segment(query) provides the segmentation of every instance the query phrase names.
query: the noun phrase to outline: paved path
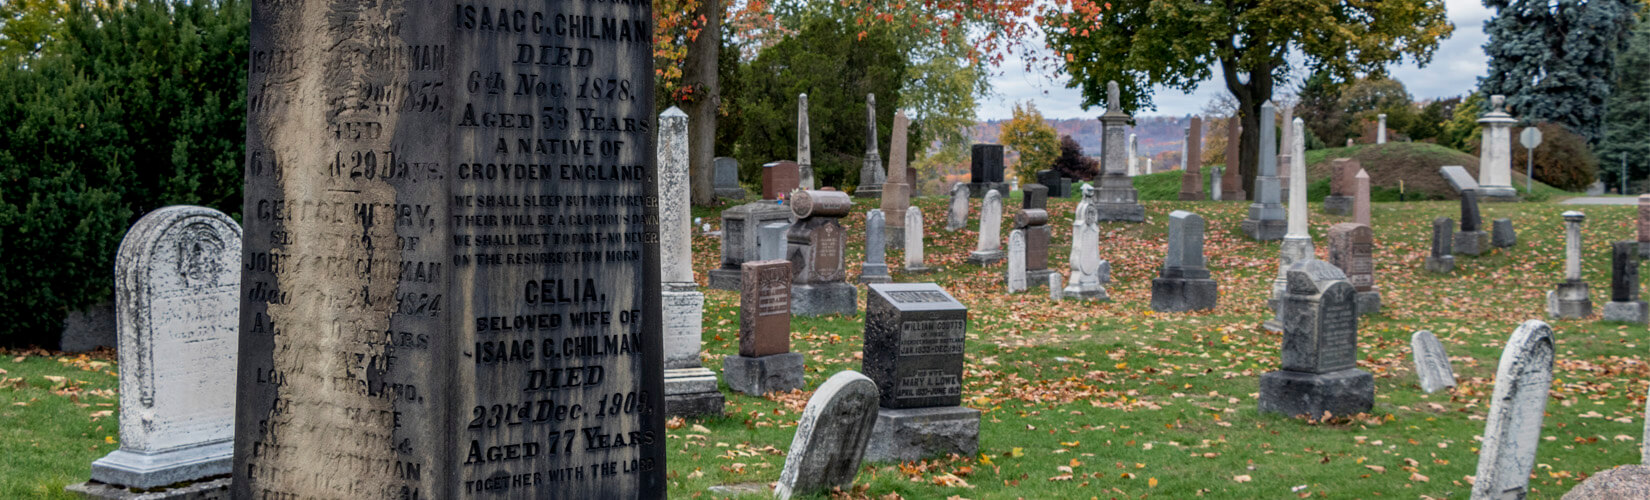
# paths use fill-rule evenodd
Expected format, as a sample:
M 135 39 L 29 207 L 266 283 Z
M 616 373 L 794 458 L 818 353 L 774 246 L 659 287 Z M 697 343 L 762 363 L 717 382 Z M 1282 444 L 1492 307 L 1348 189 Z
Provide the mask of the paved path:
M 1576 205 L 1635 205 L 1639 202 L 1636 197 L 1615 196 L 1613 197 L 1579 197 L 1562 200 L 1559 204 Z

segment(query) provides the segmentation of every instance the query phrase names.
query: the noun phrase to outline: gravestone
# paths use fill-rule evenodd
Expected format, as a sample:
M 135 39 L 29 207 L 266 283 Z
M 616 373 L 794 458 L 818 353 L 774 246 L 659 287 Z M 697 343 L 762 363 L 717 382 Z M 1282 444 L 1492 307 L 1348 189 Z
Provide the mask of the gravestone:
M 1239 163 L 1242 125 L 1239 117 L 1234 115 L 1228 119 L 1227 134 L 1228 134 L 1225 155 L 1226 168 L 1222 182 L 1222 200 L 1245 201 L 1248 196 L 1244 189 L 1240 169 L 1236 168 Z
M 1024 232 L 1026 243 L 1025 265 L 1029 287 L 1035 288 L 1045 283 L 1046 276 L 1054 272 L 1048 265 L 1049 251 L 1052 229 L 1048 224 L 1048 212 L 1040 208 L 1024 208 L 1015 214 L 1013 228 Z
M 1167 255 L 1158 277 L 1152 280 L 1151 309 L 1160 312 L 1178 312 L 1213 309 L 1217 303 L 1218 285 L 1210 276 L 1203 253 L 1205 223 L 1201 216 L 1187 211 L 1173 211 L 1169 217 L 1168 242 Z
M 880 198 L 887 175 L 884 170 L 877 142 L 878 129 L 876 121 L 876 104 L 874 94 L 867 94 L 866 101 L 867 133 L 866 138 L 866 151 L 859 178 L 859 183 L 854 192 L 854 197 L 863 198 Z
M 1049 196 L 1047 187 L 1043 185 L 1034 183 L 1025 185 L 1021 188 L 1022 194 L 1022 209 L 1042 209 L 1046 210 Z
M 721 212 L 721 266 L 708 272 L 710 288 L 734 291 L 741 290 L 742 263 L 755 260 L 771 260 L 763 255 L 764 250 L 759 232 L 760 228 L 775 224 L 790 225 L 792 214 L 790 209 L 776 200 L 763 200 L 740 205 Z M 783 255 L 786 250 L 778 250 Z
M 1619 466 L 1593 474 L 1582 481 L 1562 496 L 1560 500 L 1634 499 L 1650 498 L 1650 466 L 1629 464 Z
M 788 250 L 787 234 L 790 227 L 789 221 L 783 222 L 770 222 L 758 227 L 757 232 L 757 251 L 758 255 L 756 260 L 783 260 L 787 258 Z M 739 280 L 743 281 L 743 275 Z
M 1430 393 L 1446 388 L 1456 387 L 1456 380 L 1447 354 L 1436 336 L 1429 331 L 1423 330 L 1413 333 L 1411 342 L 1412 355 L 1416 373 L 1423 391 Z
M 964 183 L 955 183 L 951 191 L 951 198 L 947 215 L 946 231 L 956 231 L 965 228 L 970 207 L 968 186 Z
M 865 374 L 875 381 L 881 397 L 877 419 L 865 457 L 871 461 L 911 461 L 954 453 L 963 456 L 972 456 L 977 452 L 980 411 L 960 406 L 968 309 L 943 289 L 932 283 L 869 284 L 862 367 Z
M 909 230 L 905 234 L 906 243 L 904 248 L 905 256 L 904 272 L 908 274 L 921 274 L 930 271 L 929 267 L 925 265 L 925 234 L 924 219 L 920 208 L 913 206 L 906 211 L 906 226 Z
M 1099 245 L 1098 210 L 1091 205 L 1082 206 L 1078 217 L 1073 223 L 1073 241 L 1072 256 L 1070 260 L 1071 269 L 1071 278 L 1063 293 L 1085 301 L 1109 301 L 1109 295 L 1104 285 L 1110 282 L 1110 264 L 1099 256 Z
M 1566 227 L 1566 235 L 1565 280 L 1557 284 L 1556 289 L 1547 293 L 1547 309 L 1550 317 L 1561 319 L 1579 319 L 1591 316 L 1592 310 L 1588 286 L 1581 276 L 1581 252 L 1582 246 L 1580 228 L 1585 219 L 1585 215 L 1576 211 L 1567 211 L 1562 214 Z
M 1374 396 L 1373 378 L 1371 374 L 1356 368 L 1358 318 L 1355 307 L 1355 290 L 1340 270 L 1327 262 L 1313 259 L 1295 265 L 1289 270 L 1287 293 L 1279 307 L 1284 333 L 1281 370 L 1265 373 L 1260 380 L 1259 410 L 1263 413 L 1280 413 L 1287 416 L 1305 415 L 1311 418 L 1322 418 L 1325 413 L 1342 416 L 1366 412 L 1372 408 Z
M 1366 171 L 1360 168 L 1353 177 L 1354 200 L 1353 207 L 1354 222 L 1372 227 L 1371 222 L 1370 177 Z
M 1182 160 L 1184 165 L 1179 199 L 1183 201 L 1200 201 L 1204 199 L 1203 186 L 1203 178 L 1201 168 L 1202 134 L 1202 118 L 1195 115 L 1190 118 L 1190 123 L 1187 129 Z
M 1616 321 L 1643 324 L 1650 323 L 1650 305 L 1639 299 L 1640 289 L 1638 241 L 1621 241 L 1612 243 L 1612 276 L 1611 301 L 1606 303 L 1603 309 L 1603 319 L 1607 321 Z
M 1381 305 L 1381 295 L 1376 283 L 1373 261 L 1373 232 L 1367 225 L 1352 223 L 1339 223 L 1332 226 L 1328 233 L 1330 263 L 1343 271 L 1357 292 L 1355 298 L 1358 315 L 1379 314 Z
M 1477 256 L 1488 250 L 1490 242 L 1490 234 L 1482 229 L 1482 221 L 1478 208 L 1478 195 L 1476 190 L 1462 190 L 1460 203 L 1462 218 L 1460 231 L 1454 235 L 1453 246 L 1453 253 Z
M 1140 166 L 1141 160 L 1138 151 L 1138 139 L 1137 134 L 1132 133 L 1128 135 L 1127 152 L 1126 152 L 1128 160 L 1126 174 L 1130 177 L 1141 175 Z
M 1003 208 L 1001 196 L 997 191 L 991 190 L 985 196 L 983 201 L 979 227 L 977 247 L 968 257 L 969 262 L 978 265 L 990 265 L 1003 259 L 1003 252 L 1001 248 L 1001 227 Z
M 1210 194 L 1212 201 L 1223 201 L 1222 192 L 1223 167 L 1219 166 L 1214 166 L 1211 171 L 1210 177 L 1211 181 Z
M 1053 170 L 1042 170 L 1035 173 L 1036 177 L 1037 183 L 1047 187 L 1048 191 L 1048 196 L 1055 198 L 1070 198 L 1073 194 L 1071 179 L 1064 177 L 1059 171 Z
M 1383 113 L 1377 116 L 1378 120 L 1377 127 L 1376 144 L 1385 144 L 1387 141 L 1387 128 L 1386 123 L 1387 115 Z
M 1338 158 L 1331 161 L 1330 170 L 1331 177 L 1330 188 L 1330 193 L 1323 201 L 1324 210 L 1325 214 L 1344 215 L 1351 215 L 1354 196 L 1353 176 L 1362 169 L 1357 161 L 1349 158 Z
M 800 167 L 796 162 L 786 161 L 778 161 L 764 164 L 762 171 L 762 196 L 764 200 L 782 200 L 788 198 L 793 191 L 799 189 L 800 183 Z
M 803 93 L 798 96 L 797 160 L 799 173 L 799 189 L 808 190 L 816 189 L 816 185 L 811 162 L 811 136 L 808 112 L 809 107 L 807 94 Z
M 790 350 L 791 289 L 792 269 L 788 260 L 766 260 L 743 263 L 742 269 L 746 276 L 740 296 L 740 321 L 738 354 L 724 358 L 723 377 L 731 390 L 757 396 L 774 391 L 788 391 L 804 387 L 804 356 Z
M 70 486 L 71 491 L 95 491 L 102 485 L 149 489 L 231 473 L 235 424 L 235 385 L 230 375 L 236 371 L 241 285 L 242 227 L 217 209 L 193 206 L 168 206 L 145 215 L 131 227 L 121 242 L 115 268 L 115 319 L 118 345 L 120 390 L 119 449 L 91 463 L 91 482 Z M 229 483 L 228 479 L 209 480 L 210 490 L 222 493 Z M 262 288 L 251 288 L 249 295 L 268 291 Z
M 1007 293 L 1023 292 L 1027 290 L 1026 261 L 1026 237 L 1023 230 L 1015 229 L 1010 232 L 1009 238 L 1008 263 L 1006 273 Z
M 787 235 L 789 246 L 788 259 L 793 265 L 792 315 L 817 316 L 831 314 L 853 315 L 857 312 L 857 288 L 845 282 L 845 232 L 838 220 L 849 213 L 853 202 L 845 192 L 816 190 L 812 191 L 799 191 L 793 196 L 791 208 L 797 219 Z
M 886 283 L 892 281 L 885 259 L 887 237 L 885 233 L 885 216 L 883 211 L 879 209 L 871 209 L 867 215 L 865 249 L 865 257 L 858 283 Z
M 714 193 L 717 197 L 734 200 L 741 200 L 749 194 L 740 186 L 738 176 L 738 163 L 736 159 L 728 157 L 715 157 L 714 162 Z
M 1510 248 L 1516 245 L 1517 241 L 1517 236 L 1510 218 L 1499 218 L 1492 221 L 1492 233 L 1491 242 L 1492 246 L 1499 248 Z
M 880 202 L 881 210 L 886 214 L 887 246 L 896 249 L 903 248 L 905 211 L 910 206 L 911 190 L 914 184 L 914 179 L 907 177 L 907 135 L 909 120 L 902 110 L 895 113 L 891 140 L 888 177 L 883 186 L 883 192 Z
M 1511 186 L 1512 138 L 1511 127 L 1519 121 L 1505 111 L 1504 96 L 1494 94 L 1491 98 L 1491 110 L 1482 115 L 1478 122 L 1482 128 L 1480 163 L 1478 183 L 1480 187 L 1479 191 L 1488 201 L 1518 201 L 1517 190 Z
M 1453 239 L 1454 221 L 1446 217 L 1437 217 L 1432 224 L 1432 236 L 1429 256 L 1425 262 L 1425 269 L 1431 272 L 1445 274 L 1453 272 L 1455 265 L 1455 259 L 1451 251 L 1451 246 Z
M 1288 181 L 1293 184 L 1292 189 L 1286 192 L 1289 197 L 1287 225 L 1287 232 L 1280 246 L 1278 275 L 1273 284 L 1273 294 L 1269 304 L 1276 313 L 1274 319 L 1263 324 L 1269 331 L 1282 331 L 1282 318 L 1278 303 L 1286 295 L 1287 272 L 1294 264 L 1315 258 L 1315 250 L 1308 226 L 1308 209 L 1304 155 L 1304 150 L 1297 150 L 1292 154 L 1281 156 L 1288 161 L 1288 169 L 1293 172 Z M 1285 142 L 1293 148 L 1303 147 L 1304 123 L 1297 118 L 1286 129 L 1286 134 L 1295 138 Z
M 634 2 L 524 3 L 482 0 L 463 3 L 269 2 L 251 9 L 248 55 L 244 242 L 241 275 L 241 295 L 232 498 L 664 498 L 666 491 L 665 432 L 662 238 L 679 220 L 661 214 L 667 184 L 658 171 L 651 4 Z M 610 28 L 581 30 L 578 39 L 505 29 L 488 18 L 517 20 L 600 19 Z M 612 409 L 600 419 L 576 418 L 572 406 Z M 602 81 L 600 100 L 578 91 Z
M 773 495 L 780 500 L 787 500 L 793 496 L 817 494 L 833 488 L 850 490 L 860 468 L 877 414 L 879 395 L 875 382 L 859 373 L 848 370 L 833 375 L 816 390 L 803 411 Z
M 1293 158 L 1296 150 L 1294 142 L 1295 136 L 1292 128 L 1294 121 L 1293 106 L 1287 106 L 1280 109 L 1279 126 L 1282 132 L 1279 138 L 1279 146 L 1277 152 L 1278 175 L 1280 188 L 1280 200 L 1291 200 L 1291 190 L 1294 185 L 1290 180 L 1294 174 L 1291 167 Z
M 1471 498 L 1524 498 L 1541 439 L 1541 429 L 1549 391 L 1553 380 L 1554 342 L 1550 326 L 1538 320 L 1528 320 L 1518 327 L 1504 349 L 1497 369 L 1493 394 L 1483 437 L 1479 447 L 1479 458 Z
M 1640 244 L 1640 256 L 1650 258 L 1650 194 L 1639 195 L 1637 207 L 1638 208 L 1636 225 L 1637 231 L 1637 240 Z
M 1461 166 L 1443 166 L 1439 168 L 1439 172 L 1457 193 L 1467 190 L 1479 190 L 1478 182 L 1472 176 L 1472 175 Z
M 1240 224 L 1242 231 L 1251 238 L 1260 241 L 1282 240 L 1287 228 L 1278 173 L 1276 132 L 1274 122 L 1275 108 L 1269 100 L 1262 107 L 1260 117 L 1260 150 L 1259 155 L 1260 169 L 1254 181 L 1254 201 L 1249 208 L 1248 215 Z
M 1126 171 L 1125 142 L 1125 130 L 1132 117 L 1121 110 L 1119 89 L 1115 80 L 1107 83 L 1107 111 L 1099 118 L 1102 124 L 1103 152 L 1102 170 L 1096 202 L 1090 208 L 1098 211 L 1098 218 L 1102 221 L 1144 222 L 1144 209 L 1138 200 L 1138 193 Z
M 725 398 L 718 388 L 716 375 L 701 364 L 704 295 L 698 291 L 692 268 L 690 191 L 689 187 L 688 120 L 685 114 L 673 107 L 658 117 L 658 151 L 660 235 L 659 239 L 662 293 L 665 411 L 670 416 L 721 415 Z
M 1047 275 L 1047 284 L 1049 291 L 1049 296 L 1052 301 L 1059 301 L 1063 300 L 1062 276 L 1058 273 L 1051 273 Z
M 966 186 L 972 198 L 982 198 L 988 192 L 993 190 L 1003 193 L 1009 192 L 1008 184 L 1004 182 L 1004 149 L 1002 145 L 996 144 L 974 144 L 971 148 L 971 180 Z

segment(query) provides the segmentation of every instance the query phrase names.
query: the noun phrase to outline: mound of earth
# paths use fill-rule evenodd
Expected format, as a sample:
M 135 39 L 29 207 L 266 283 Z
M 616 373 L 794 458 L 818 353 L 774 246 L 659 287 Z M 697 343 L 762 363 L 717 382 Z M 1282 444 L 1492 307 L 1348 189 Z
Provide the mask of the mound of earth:
M 1328 178 L 1332 160 L 1352 151 L 1352 155 L 1370 175 L 1372 188 L 1398 189 L 1400 181 L 1411 199 L 1459 199 L 1459 195 L 1451 188 L 1447 180 L 1438 173 L 1440 167 L 1450 165 L 1461 166 L 1477 179 L 1480 160 L 1475 156 L 1436 144 L 1397 142 L 1386 144 L 1334 149 L 1328 157 L 1319 162 L 1308 165 L 1309 179 Z M 1521 187 L 1525 177 L 1515 168 L 1513 182 Z

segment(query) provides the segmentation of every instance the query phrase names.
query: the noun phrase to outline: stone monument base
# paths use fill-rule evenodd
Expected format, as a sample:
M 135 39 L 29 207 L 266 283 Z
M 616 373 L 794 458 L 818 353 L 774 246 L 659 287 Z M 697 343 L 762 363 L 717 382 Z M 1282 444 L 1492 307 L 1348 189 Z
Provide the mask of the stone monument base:
M 1650 304 L 1643 301 L 1623 302 L 1612 301 L 1605 304 L 1602 313 L 1604 321 L 1615 321 L 1641 324 L 1650 324 Z
M 970 263 L 978 265 L 991 265 L 1004 259 L 1004 252 L 1000 250 L 986 251 L 984 252 L 975 250 L 971 252 L 967 259 Z
M 705 367 L 680 369 L 666 369 L 664 375 L 665 407 L 667 416 L 723 416 L 724 395 L 719 391 L 715 374 Z
M 960 406 L 902 409 L 880 408 L 864 456 L 864 461 L 913 461 L 955 453 L 960 456 L 971 457 L 977 453 L 980 421 L 980 411 Z
M 1259 410 L 1263 413 L 1278 413 L 1288 416 L 1305 415 L 1313 419 L 1321 418 L 1325 412 L 1338 416 L 1350 415 L 1367 412 L 1372 409 L 1374 397 L 1373 378 L 1370 373 L 1354 368 L 1323 374 L 1316 374 L 1283 370 L 1269 372 L 1262 375 L 1260 385 Z
M 804 356 L 800 353 L 793 352 L 752 358 L 735 355 L 724 358 L 724 379 L 732 390 L 751 395 L 760 395 L 776 391 L 784 392 L 804 387 Z
M 1287 221 L 1282 219 L 1272 220 L 1263 220 L 1245 219 L 1240 224 L 1241 230 L 1252 239 L 1259 241 L 1269 241 L 1282 240 L 1287 233 Z
M 1033 289 L 1041 287 L 1047 287 L 1049 283 L 1048 277 L 1055 272 L 1050 269 L 1027 270 L 1027 283 L 1028 289 Z
M 888 283 L 892 281 L 887 264 L 877 264 L 865 263 L 862 268 L 862 272 L 856 282 L 865 284 L 874 283 Z
M 750 194 L 741 187 L 733 186 L 719 186 L 714 188 L 713 192 L 715 197 L 730 200 L 737 201 L 742 200 Z
M 933 271 L 934 269 L 926 265 L 912 266 L 909 264 L 903 267 L 902 272 L 905 274 L 925 274 Z
M 1109 301 L 1109 294 L 1103 285 L 1095 284 L 1082 285 L 1074 282 L 1063 289 L 1063 297 L 1087 301 Z
M 857 288 L 847 283 L 830 283 L 826 284 L 812 284 L 794 285 L 791 294 L 793 315 L 804 316 L 819 316 L 831 314 L 853 315 L 857 313 Z
M 997 190 L 1002 197 L 1006 200 L 1010 194 L 1008 182 L 986 182 L 984 183 L 966 183 L 965 185 L 969 191 L 969 198 L 983 198 L 988 191 L 993 190 Z
M 1434 273 L 1447 274 L 1452 272 L 1455 268 L 1455 260 L 1453 254 L 1439 257 L 1428 257 L 1425 263 L 1425 269 Z
M 1329 214 L 1346 216 L 1351 214 L 1354 201 L 1353 197 L 1341 195 L 1329 195 L 1324 200 L 1324 213 Z
M 853 198 L 880 198 L 882 193 L 882 185 L 861 185 L 856 188 L 852 195 Z
M 1357 292 L 1355 296 L 1355 301 L 1357 314 L 1361 316 L 1366 315 L 1379 314 L 1381 306 L 1381 293 L 1377 290 L 1364 292 Z
M 1517 190 L 1510 186 L 1489 186 L 1481 184 L 1478 188 L 1478 194 L 1481 201 L 1502 202 L 1514 202 L 1521 201 Z
M 1556 290 L 1547 292 L 1547 305 L 1549 317 L 1557 319 L 1579 319 L 1591 316 L 1592 312 L 1592 306 L 1589 296 L 1587 283 L 1578 280 L 1558 283 Z
M 1490 234 L 1484 231 L 1464 231 L 1456 233 L 1453 237 L 1453 253 L 1474 256 L 1478 256 L 1487 251 L 1490 247 Z
M 233 441 L 222 441 L 203 445 L 149 454 L 139 453 L 118 449 L 92 463 L 90 478 L 92 482 L 144 489 L 155 488 L 208 477 L 231 474 L 233 465 Z
M 1144 210 L 1143 206 L 1137 203 L 1115 203 L 1101 202 L 1094 205 L 1099 214 L 1098 221 L 1144 222 Z
M 198 482 L 192 482 L 174 487 L 147 490 L 139 492 L 135 492 L 128 488 L 92 481 L 66 486 L 65 491 L 76 494 L 85 499 L 133 500 L 227 500 L 231 498 L 230 488 L 232 480 L 229 476 Z
M 729 269 L 718 268 L 709 271 L 709 287 L 715 289 L 734 291 L 740 291 L 742 286 L 742 272 L 739 268 Z
M 1218 284 L 1211 279 L 1165 278 L 1153 278 L 1152 283 L 1152 291 L 1150 307 L 1156 312 L 1182 312 L 1212 309 L 1216 306 L 1218 291 Z
M 902 226 L 899 227 L 889 226 L 884 227 L 885 235 L 885 249 L 898 249 L 902 250 L 904 248 L 905 234 L 905 228 Z

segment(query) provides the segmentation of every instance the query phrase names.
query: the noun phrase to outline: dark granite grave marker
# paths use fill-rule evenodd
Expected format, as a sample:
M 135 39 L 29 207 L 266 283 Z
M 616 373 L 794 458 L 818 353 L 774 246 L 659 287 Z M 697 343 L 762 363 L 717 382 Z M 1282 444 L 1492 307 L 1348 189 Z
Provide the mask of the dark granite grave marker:
M 1046 210 L 1049 196 L 1049 188 L 1041 184 L 1028 184 L 1021 187 L 1022 195 L 1022 208 L 1027 209 L 1039 209 Z
M 968 309 L 943 289 L 932 283 L 869 284 L 862 365 L 862 371 L 878 385 L 881 409 L 866 456 L 869 460 L 912 460 L 951 453 L 971 457 L 977 450 L 979 411 L 960 406 Z
M 1454 253 L 1476 256 L 1488 250 L 1490 242 L 1490 234 L 1483 230 L 1478 204 L 1478 191 L 1474 189 L 1466 189 L 1461 191 L 1461 210 L 1462 218 L 1460 232 L 1455 234 L 1453 243 Z
M 1261 377 L 1259 405 L 1260 412 L 1321 418 L 1325 412 L 1342 416 L 1365 412 L 1372 408 L 1374 392 L 1372 375 L 1356 368 L 1357 354 L 1357 318 L 1354 288 L 1339 269 L 1327 262 L 1314 259 L 1292 265 L 1288 272 L 1287 293 L 1280 306 L 1280 317 L 1284 331 L 1281 370 L 1266 373 Z
M 748 394 L 759 395 L 773 391 L 787 391 L 803 387 L 804 358 L 801 354 L 790 351 L 790 335 L 792 276 L 791 262 L 784 260 L 745 262 L 741 267 L 745 275 L 740 297 L 740 322 L 738 354 L 724 358 L 723 378 L 733 390 Z
M 1066 198 L 1070 197 L 1074 194 L 1072 188 L 1071 179 L 1064 177 L 1059 171 L 1053 170 L 1041 170 L 1036 173 L 1036 177 L 1037 183 L 1046 186 L 1048 190 L 1048 196 L 1055 198 Z
M 1004 155 L 1003 146 L 998 144 L 974 144 L 971 148 L 971 180 L 967 185 L 971 198 L 983 198 L 988 191 L 995 190 L 1001 193 L 1009 193 L 1009 186 L 1004 181 Z
M 853 314 L 857 312 L 857 288 L 845 282 L 845 231 L 837 220 L 849 213 L 853 203 L 848 194 L 838 191 L 799 191 L 793 196 L 791 208 L 797 219 L 787 236 L 789 247 L 788 258 L 793 264 L 792 314 L 807 316 L 831 314 Z
M 480 0 L 459 4 L 333 0 L 322 2 L 262 2 L 252 6 L 247 89 L 245 220 L 233 498 L 664 498 L 666 484 L 660 255 L 651 4 L 644 2 L 511 2 Z M 524 20 L 584 19 L 579 37 L 530 33 Z
M 1616 321 L 1645 324 L 1650 320 L 1650 305 L 1639 299 L 1640 287 L 1638 241 L 1616 241 L 1612 245 L 1612 273 L 1611 300 L 1605 304 L 1603 311 L 1603 320 Z
M 777 200 L 787 198 L 794 191 L 798 189 L 801 181 L 799 164 L 791 161 L 777 161 L 763 165 L 762 186 L 762 195 L 764 200 Z
M 1212 309 L 1217 305 L 1218 285 L 1210 276 L 1203 252 L 1205 223 L 1201 216 L 1187 211 L 1175 211 L 1170 214 L 1167 256 L 1159 276 L 1152 281 L 1151 307 L 1156 312 L 1179 312 Z
M 744 199 L 748 193 L 740 186 L 738 176 L 738 163 L 736 159 L 728 157 L 715 157 L 714 162 L 714 192 L 717 197 L 734 200 Z
M 1454 235 L 1454 222 L 1446 217 L 1437 217 L 1432 224 L 1432 236 L 1429 256 L 1425 262 L 1425 270 L 1436 273 L 1451 273 L 1455 267 L 1455 259 L 1451 251 L 1451 247 Z
M 1517 244 L 1517 239 L 1516 233 L 1510 218 L 1499 218 L 1492 221 L 1492 246 L 1499 248 L 1510 248 Z

